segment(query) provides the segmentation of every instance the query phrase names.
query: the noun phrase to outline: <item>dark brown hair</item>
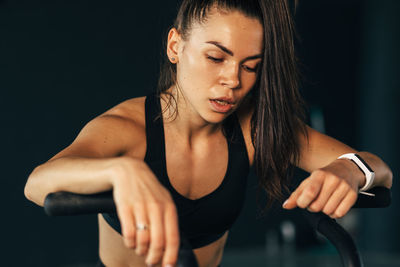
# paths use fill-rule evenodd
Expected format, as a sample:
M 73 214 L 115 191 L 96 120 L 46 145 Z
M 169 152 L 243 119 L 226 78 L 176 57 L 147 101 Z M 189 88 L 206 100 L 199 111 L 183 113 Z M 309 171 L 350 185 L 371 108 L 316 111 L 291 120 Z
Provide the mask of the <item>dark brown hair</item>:
M 283 195 L 282 188 L 287 189 L 290 175 L 288 171 L 292 165 L 298 163 L 300 153 L 299 134 L 307 135 L 304 119 L 304 105 L 298 90 L 299 80 L 297 65 L 297 60 L 294 49 L 294 24 L 291 13 L 291 7 L 288 0 L 183 0 L 180 7 L 175 21 L 174 26 L 182 36 L 183 40 L 187 40 L 190 36 L 192 26 L 194 22 L 204 22 L 213 7 L 226 11 L 239 11 L 246 16 L 258 19 L 263 26 L 264 32 L 264 51 L 256 82 L 251 91 L 251 99 L 255 108 L 251 121 L 251 131 L 252 141 L 255 148 L 255 167 L 256 173 L 259 178 L 259 186 L 267 191 L 267 206 L 271 205 L 274 200 L 282 200 Z M 164 93 L 167 89 L 176 84 L 176 66 L 169 61 L 164 51 L 158 84 L 158 94 Z M 166 48 L 166 39 L 163 47 Z

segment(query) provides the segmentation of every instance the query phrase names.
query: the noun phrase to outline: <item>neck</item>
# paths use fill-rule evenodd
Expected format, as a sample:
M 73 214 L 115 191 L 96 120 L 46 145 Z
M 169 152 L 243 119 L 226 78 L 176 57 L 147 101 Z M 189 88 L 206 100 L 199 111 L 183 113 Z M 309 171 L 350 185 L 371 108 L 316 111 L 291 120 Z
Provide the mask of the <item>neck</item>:
M 186 102 L 183 95 L 178 92 L 174 87 L 172 87 L 166 91 L 173 95 L 166 94 L 161 94 L 161 109 L 163 111 L 163 118 L 165 125 L 169 130 L 174 132 L 183 141 L 187 141 L 190 145 L 195 140 L 208 138 L 218 133 L 222 127 L 222 123 L 215 124 L 205 121 L 198 113 L 194 111 L 190 104 Z

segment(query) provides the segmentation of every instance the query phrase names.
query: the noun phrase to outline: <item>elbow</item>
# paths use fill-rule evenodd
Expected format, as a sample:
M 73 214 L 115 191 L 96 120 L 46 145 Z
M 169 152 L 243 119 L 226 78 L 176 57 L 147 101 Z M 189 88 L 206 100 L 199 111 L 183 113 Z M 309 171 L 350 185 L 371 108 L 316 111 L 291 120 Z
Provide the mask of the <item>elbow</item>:
M 381 173 L 382 177 L 381 181 L 380 186 L 387 187 L 385 188 L 391 189 L 393 182 L 393 173 L 389 166 L 384 163 L 384 167 Z
M 385 163 L 384 164 L 385 176 L 384 183 L 383 185 L 388 188 L 391 189 L 393 182 L 393 173 L 390 167 Z
M 24 190 L 24 194 L 25 198 L 31 201 L 32 201 L 32 198 L 29 186 L 28 187 L 29 181 L 29 177 L 28 180 L 26 184 L 25 185 Z
M 37 177 L 35 174 L 39 166 L 32 171 L 32 172 L 29 176 L 26 183 L 24 188 L 24 192 L 25 198 L 34 203 L 42 207 L 44 206 L 44 201 L 43 197 L 40 197 L 40 186 L 38 182 L 37 181 Z
M 24 191 L 25 198 L 34 203 L 38 205 L 43 207 L 44 203 L 44 201 L 39 201 L 39 200 L 32 187 L 30 184 L 29 180 L 25 186 Z
M 393 182 L 393 174 L 390 168 L 388 171 L 388 177 L 387 182 L 388 180 L 386 187 L 390 189 L 391 189 Z
M 42 207 L 43 207 L 44 203 L 44 201 L 39 201 L 37 196 L 35 194 L 31 188 L 31 187 L 28 182 L 25 186 L 24 191 L 25 198 L 34 203 Z

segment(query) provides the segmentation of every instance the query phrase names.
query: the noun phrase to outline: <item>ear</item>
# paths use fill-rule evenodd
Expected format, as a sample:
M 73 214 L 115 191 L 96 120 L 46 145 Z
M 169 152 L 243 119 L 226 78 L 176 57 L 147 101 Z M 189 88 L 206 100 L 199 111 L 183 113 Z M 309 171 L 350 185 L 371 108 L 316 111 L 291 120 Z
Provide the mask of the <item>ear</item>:
M 178 54 L 179 50 L 179 46 L 181 42 L 182 41 L 181 36 L 176 28 L 172 28 L 169 32 L 168 34 L 167 49 L 167 54 L 169 59 L 172 63 L 176 63 L 179 61 Z

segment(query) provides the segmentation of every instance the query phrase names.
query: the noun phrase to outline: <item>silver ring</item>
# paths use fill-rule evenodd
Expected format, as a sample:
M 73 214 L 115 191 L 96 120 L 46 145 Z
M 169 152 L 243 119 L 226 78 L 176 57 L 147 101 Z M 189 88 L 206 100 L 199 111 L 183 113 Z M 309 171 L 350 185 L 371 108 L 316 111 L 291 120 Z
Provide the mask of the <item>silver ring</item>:
M 136 225 L 137 231 L 143 230 L 147 230 L 149 227 L 149 225 L 147 224 L 141 223 L 139 223 Z

